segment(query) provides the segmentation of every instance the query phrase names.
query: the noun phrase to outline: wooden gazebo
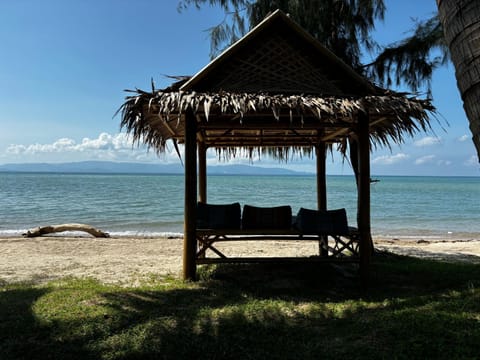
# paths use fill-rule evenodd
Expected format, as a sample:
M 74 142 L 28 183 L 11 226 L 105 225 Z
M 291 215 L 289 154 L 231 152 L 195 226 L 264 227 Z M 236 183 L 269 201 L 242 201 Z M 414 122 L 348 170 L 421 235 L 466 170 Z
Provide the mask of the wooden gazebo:
M 256 150 L 283 160 L 292 154 L 316 154 L 317 163 L 318 209 L 326 209 L 326 152 L 334 146 L 349 158 L 356 175 L 358 194 L 358 224 L 361 274 L 367 274 L 371 247 L 370 208 L 370 150 L 372 146 L 386 146 L 403 141 L 403 137 L 429 128 L 428 113 L 435 111 L 429 101 L 417 99 L 376 87 L 348 66 L 282 12 L 276 11 L 192 77 L 183 78 L 165 90 L 137 91 L 123 103 L 121 125 L 139 142 L 145 143 L 159 152 L 164 152 L 167 140 L 184 144 L 185 188 L 185 209 L 183 274 L 185 279 L 194 279 L 196 275 L 196 222 L 197 200 L 207 202 L 206 150 L 212 147 L 227 158 L 241 154 L 252 155 Z

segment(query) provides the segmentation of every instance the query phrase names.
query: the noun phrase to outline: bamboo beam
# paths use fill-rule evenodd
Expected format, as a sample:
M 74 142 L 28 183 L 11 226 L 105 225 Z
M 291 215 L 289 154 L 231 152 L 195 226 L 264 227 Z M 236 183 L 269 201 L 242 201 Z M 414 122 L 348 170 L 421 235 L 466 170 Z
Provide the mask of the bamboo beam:
M 340 136 L 344 137 L 350 131 L 350 127 L 346 128 L 342 128 L 332 133 L 330 133 L 322 138 L 322 141 L 328 141 Z
M 199 201 L 205 203 L 207 202 L 207 165 L 206 156 L 207 148 L 204 142 L 198 142 L 198 160 L 199 162 L 198 167 L 199 175 L 198 173 L 199 189 Z
M 183 262 L 183 280 L 196 280 L 196 250 L 197 246 L 196 231 L 197 183 L 197 162 L 196 125 L 196 119 L 191 109 L 187 109 L 186 113 L 185 126 L 185 184 L 184 227 Z
M 267 147 L 283 148 L 286 147 L 313 147 L 316 143 L 313 141 L 282 141 L 282 139 L 264 139 L 256 141 L 245 141 L 241 140 L 231 141 L 224 140 L 220 141 L 209 141 L 207 138 L 206 144 L 210 147 L 214 148 L 229 147 Z M 331 142 L 325 142 L 328 143 L 336 143 L 333 141 Z
M 278 132 L 274 133 L 268 133 L 264 132 L 260 134 L 247 133 L 239 134 L 241 133 L 230 134 L 225 134 L 221 136 L 222 137 L 213 135 L 206 134 L 205 139 L 213 140 L 216 139 L 221 139 L 225 137 L 239 139 L 243 139 L 247 140 L 251 139 L 255 140 L 256 139 L 270 139 L 270 138 L 283 140 L 281 139 L 308 139 L 316 143 L 318 142 L 318 137 L 314 133 L 307 134 L 295 133 L 287 134 Z
M 362 282 L 366 287 L 368 282 L 370 257 L 371 255 L 371 236 L 370 213 L 370 153 L 369 130 L 369 118 L 366 113 L 360 112 L 358 116 L 358 127 L 357 129 L 358 141 L 358 211 L 357 218 L 360 237 L 360 274 Z
M 270 121 L 246 122 L 245 119 L 242 123 L 238 122 L 224 121 L 213 121 L 199 125 L 199 129 L 212 130 L 222 130 L 226 129 L 245 130 L 271 129 L 286 130 L 315 130 L 324 128 L 331 129 L 337 129 L 348 128 L 352 126 L 352 123 L 338 122 L 334 123 L 326 122 L 321 123 L 317 120 L 313 122 L 304 122 L 303 124 L 297 123 L 292 124 L 290 121 L 286 122 L 287 121 L 274 122 Z
M 327 210 L 327 196 L 326 173 L 326 144 L 322 142 L 315 147 L 316 155 L 316 169 L 317 191 L 317 206 L 319 210 Z M 328 236 L 322 236 L 319 243 L 319 256 L 328 256 Z

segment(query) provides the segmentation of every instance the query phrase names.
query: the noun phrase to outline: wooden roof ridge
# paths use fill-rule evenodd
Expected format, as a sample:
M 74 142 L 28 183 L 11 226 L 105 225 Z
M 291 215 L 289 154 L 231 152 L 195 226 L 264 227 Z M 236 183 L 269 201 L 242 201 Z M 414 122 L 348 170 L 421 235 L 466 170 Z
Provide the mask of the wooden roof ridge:
M 279 41 L 289 41 L 283 35 L 288 34 L 299 40 L 311 55 L 310 59 L 318 64 L 328 62 L 328 73 L 338 77 L 334 79 L 324 79 L 321 73 L 317 74 L 316 84 L 321 88 L 323 82 L 323 93 L 327 95 L 338 95 L 342 93 L 350 95 L 379 95 L 379 89 L 354 70 L 341 59 L 323 45 L 281 10 L 276 10 L 236 42 L 229 47 L 179 87 L 181 91 L 201 91 L 205 92 L 222 90 L 235 91 L 235 85 L 239 88 L 239 92 L 247 91 L 262 92 L 271 92 L 271 89 L 242 89 L 242 84 L 234 85 L 226 90 L 222 84 L 216 84 L 219 88 L 211 88 L 212 81 L 216 81 L 215 77 L 222 68 L 227 77 L 234 73 L 241 65 L 242 59 L 235 58 L 240 54 L 250 53 L 246 50 L 259 51 L 252 45 L 259 45 L 255 41 L 270 31 L 281 29 L 283 34 Z M 253 76 L 251 83 L 255 83 L 259 74 L 266 76 L 289 76 L 284 74 L 280 74 L 275 67 L 269 68 L 267 62 L 273 58 L 266 56 L 264 60 L 259 59 L 257 63 L 244 70 L 248 72 L 255 68 L 256 74 L 247 74 Z M 290 82 L 298 84 L 298 89 L 292 92 L 301 93 L 319 93 L 319 91 L 312 91 L 312 86 L 308 86 L 301 78 L 297 79 L 292 77 Z M 304 68 L 305 59 L 299 56 L 295 59 L 297 68 L 293 72 L 298 75 L 298 69 Z M 337 89 L 338 82 L 343 82 L 353 93 L 343 92 Z M 272 92 L 287 93 L 288 89 L 279 88 Z M 246 74 L 241 74 L 239 78 L 244 79 Z M 224 70 L 230 64 L 229 71 Z M 314 71 L 317 69 L 309 69 L 305 71 Z M 275 79 L 274 83 L 282 83 Z M 305 74 L 307 78 L 312 74 Z M 222 76 L 222 81 L 227 81 Z

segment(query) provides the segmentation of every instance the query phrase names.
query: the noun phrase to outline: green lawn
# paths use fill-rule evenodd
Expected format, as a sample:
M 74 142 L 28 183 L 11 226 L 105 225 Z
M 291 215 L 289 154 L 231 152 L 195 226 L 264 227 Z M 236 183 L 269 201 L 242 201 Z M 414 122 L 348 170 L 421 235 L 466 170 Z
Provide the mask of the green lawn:
M 3 284 L 0 293 L 0 359 L 177 359 L 376 359 L 437 359 L 480 358 L 480 266 L 437 262 L 385 254 L 374 257 L 369 290 L 361 290 L 355 269 L 347 266 L 336 267 L 324 264 L 286 265 L 237 265 L 202 268 L 200 282 L 185 283 L 176 279 L 154 277 L 140 287 L 128 288 L 101 284 L 92 280 L 66 279 L 45 285 Z

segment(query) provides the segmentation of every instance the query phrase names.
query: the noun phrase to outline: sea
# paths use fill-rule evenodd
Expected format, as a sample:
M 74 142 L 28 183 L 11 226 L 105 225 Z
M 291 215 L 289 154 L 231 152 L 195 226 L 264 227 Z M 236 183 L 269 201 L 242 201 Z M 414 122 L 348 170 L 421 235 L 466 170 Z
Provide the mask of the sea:
M 27 230 L 39 226 L 67 223 L 86 223 L 109 233 L 113 236 L 139 237 L 179 236 L 183 234 L 184 175 L 36 173 L 23 173 L 5 172 L 0 174 L 0 236 L 5 237 L 19 236 Z M 372 233 L 374 237 L 425 239 L 431 238 L 452 239 L 480 239 L 480 177 L 435 177 L 377 176 L 371 186 L 371 215 Z M 291 205 L 293 215 L 302 207 L 316 209 L 316 179 L 314 175 L 259 175 L 210 175 L 207 180 L 208 203 L 223 204 L 237 202 L 257 206 L 270 206 Z M 329 209 L 347 208 L 349 225 L 356 226 L 357 196 L 354 176 L 327 176 L 327 201 Z

